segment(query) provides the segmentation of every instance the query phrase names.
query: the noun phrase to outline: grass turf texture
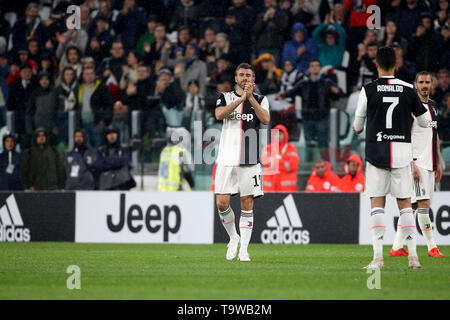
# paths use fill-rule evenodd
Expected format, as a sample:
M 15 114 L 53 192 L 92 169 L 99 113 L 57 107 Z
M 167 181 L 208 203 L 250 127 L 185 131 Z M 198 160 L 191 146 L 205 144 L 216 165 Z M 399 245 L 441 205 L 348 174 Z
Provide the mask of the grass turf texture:
M 29 243 L 0 243 L 0 299 L 211 299 L 216 300 L 239 299 L 259 299 L 266 300 L 291 299 L 450 299 L 450 267 L 449 258 L 431 258 L 426 256 L 426 247 L 417 247 L 423 268 L 409 271 L 407 257 L 389 257 L 390 246 L 384 246 L 385 267 L 381 272 L 381 290 L 371 290 L 367 289 L 367 279 L 372 275 L 361 269 L 372 259 L 372 247 L 355 245 L 270 245 L 250 244 L 251 262 L 229 261 L 225 260 L 226 244 L 201 245 L 147 244 L 94 244 L 33 242 Z M 66 283 L 69 276 L 66 272 L 68 265 L 78 265 L 81 270 L 81 290 L 67 290 Z M 450 247 L 441 247 L 443 253 L 450 257 Z

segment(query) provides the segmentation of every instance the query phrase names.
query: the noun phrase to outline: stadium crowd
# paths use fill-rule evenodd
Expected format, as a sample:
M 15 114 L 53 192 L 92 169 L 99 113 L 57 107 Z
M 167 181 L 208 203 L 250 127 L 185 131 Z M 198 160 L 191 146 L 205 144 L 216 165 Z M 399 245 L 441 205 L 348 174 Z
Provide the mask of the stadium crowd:
M 311 151 L 315 147 L 325 150 L 328 146 L 330 108 L 338 108 L 341 100 L 360 90 L 362 85 L 377 78 L 375 59 L 378 46 L 395 47 L 397 58 L 396 76 L 400 79 L 412 83 L 417 72 L 425 70 L 433 73 L 434 88 L 431 97 L 437 102 L 439 110 L 438 126 L 442 143 L 450 144 L 450 64 L 449 31 L 450 17 L 449 0 L 187 0 L 124 0 L 42 1 L 38 3 L 18 0 L 0 2 L 0 133 L 3 143 L 0 147 L 0 188 L 13 190 L 100 189 L 104 190 L 133 188 L 135 183 L 130 173 L 131 135 L 131 111 L 142 111 L 139 137 L 153 139 L 164 137 L 168 126 L 182 126 L 192 131 L 194 120 L 202 120 L 205 128 L 219 124 L 213 114 L 219 92 L 233 91 L 235 67 L 242 62 L 251 62 L 255 68 L 257 92 L 270 96 L 282 106 L 271 110 L 271 128 L 282 124 L 284 137 L 279 142 L 299 141 L 299 124 L 292 107 L 297 96 L 302 98 L 301 125 L 306 144 L 306 161 L 314 162 L 314 167 L 305 191 L 363 191 L 362 160 L 358 155 L 350 156 L 344 164 L 345 177 L 340 178 L 333 173 L 325 153 L 319 161 Z M 371 4 L 381 7 L 381 29 L 367 29 L 367 22 L 373 15 L 366 10 Z M 71 110 L 76 112 L 76 126 L 73 150 L 68 150 L 68 114 Z M 80 7 L 76 28 L 69 30 L 66 20 L 73 15 L 66 10 L 71 3 Z M 287 180 L 297 182 L 298 155 L 288 161 Z M 7 111 L 14 111 L 14 133 L 7 132 Z M 337 75 L 338 71 L 344 71 L 346 81 L 342 84 Z M 296 147 L 292 146 L 290 154 L 296 153 Z M 316 190 L 326 185 L 326 190 Z

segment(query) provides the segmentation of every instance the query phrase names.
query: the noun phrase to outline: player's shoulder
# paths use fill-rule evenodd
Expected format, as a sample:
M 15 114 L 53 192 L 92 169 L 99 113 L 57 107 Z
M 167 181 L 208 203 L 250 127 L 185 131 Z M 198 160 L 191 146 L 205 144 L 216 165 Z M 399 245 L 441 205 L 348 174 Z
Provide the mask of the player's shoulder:
M 434 100 L 430 98 L 429 97 L 428 104 L 434 107 L 437 107 L 437 102 Z
M 253 92 L 253 95 L 255 99 L 259 102 L 261 102 L 265 97 L 264 95 Z

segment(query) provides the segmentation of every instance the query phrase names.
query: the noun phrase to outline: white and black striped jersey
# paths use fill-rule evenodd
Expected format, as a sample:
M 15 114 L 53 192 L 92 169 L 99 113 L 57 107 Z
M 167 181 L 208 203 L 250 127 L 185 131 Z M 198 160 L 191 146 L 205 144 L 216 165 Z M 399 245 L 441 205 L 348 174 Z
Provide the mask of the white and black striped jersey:
M 259 132 L 260 122 L 250 102 L 246 100 L 238 106 L 227 118 L 223 119 L 223 124 L 221 133 L 218 157 L 216 161 L 219 165 L 230 166 L 251 165 L 259 163 Z M 241 97 L 235 91 L 221 93 L 216 103 L 216 107 L 226 106 L 231 104 Z M 264 96 L 253 93 L 253 95 L 262 108 L 269 111 L 269 104 L 268 99 Z
M 436 170 L 437 160 L 437 121 L 438 111 L 436 101 L 429 99 L 427 103 L 422 103 L 431 117 L 431 126 L 428 128 L 423 128 L 419 126 L 416 119 L 414 119 L 412 130 L 412 145 L 413 159 L 417 165 L 427 170 L 434 171 Z
M 367 118 L 366 127 L 366 160 L 376 167 L 381 168 L 401 168 L 411 164 L 412 159 L 411 132 L 413 119 L 411 115 L 412 114 L 418 117 L 424 114 L 426 110 L 418 97 L 413 85 L 398 79 L 392 76 L 380 78 L 363 86 L 358 101 L 358 105 L 355 113 L 355 117 Z

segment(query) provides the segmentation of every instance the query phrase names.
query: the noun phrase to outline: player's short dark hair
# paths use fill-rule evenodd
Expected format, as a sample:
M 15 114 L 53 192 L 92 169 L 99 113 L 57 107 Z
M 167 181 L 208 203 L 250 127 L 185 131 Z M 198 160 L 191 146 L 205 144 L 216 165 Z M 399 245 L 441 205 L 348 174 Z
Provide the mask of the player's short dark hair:
M 236 69 L 235 73 L 237 76 L 237 71 L 240 69 L 247 69 L 252 70 L 254 76 L 255 72 L 254 67 L 251 65 L 247 63 L 242 63 L 238 65 Z
M 414 83 L 415 82 L 417 82 L 419 76 L 428 76 L 432 77 L 432 74 L 430 72 L 426 71 L 421 71 L 417 73 L 415 79 Z
M 396 61 L 396 57 L 394 49 L 392 47 L 388 47 L 384 46 L 386 47 L 382 47 L 377 50 L 376 61 L 380 67 L 382 69 L 386 71 L 393 69 L 395 65 Z

